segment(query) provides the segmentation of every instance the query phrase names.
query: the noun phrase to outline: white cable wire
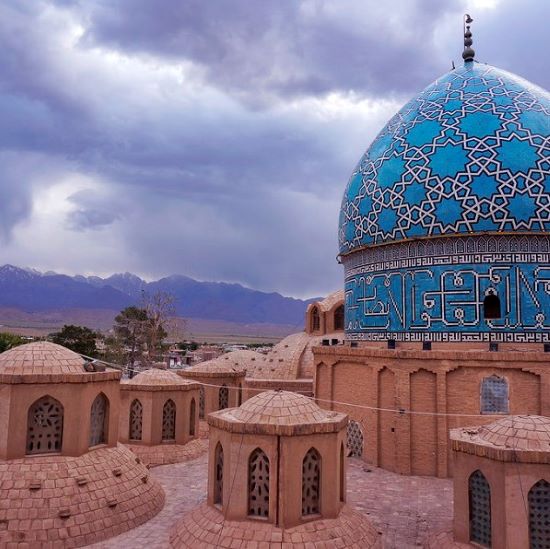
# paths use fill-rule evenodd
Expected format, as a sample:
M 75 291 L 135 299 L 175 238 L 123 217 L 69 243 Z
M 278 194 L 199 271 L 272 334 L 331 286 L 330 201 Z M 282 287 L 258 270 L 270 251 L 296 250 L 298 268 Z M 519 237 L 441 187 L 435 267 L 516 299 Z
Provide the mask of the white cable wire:
M 307 397 L 314 401 L 329 404 L 344 406 L 366 410 L 393 413 L 401 415 L 415 415 L 428 416 L 451 417 L 470 417 L 474 418 L 485 417 L 481 414 L 461 413 L 432 412 L 414 411 L 413 410 L 384 408 L 357 404 L 348 402 L 311 397 Z M 135 368 L 131 368 L 117 364 L 111 363 L 102 359 L 94 358 L 81 354 L 79 355 L 88 360 L 100 362 L 107 365 L 115 368 L 124 372 L 131 372 L 138 373 L 142 371 Z M 239 391 L 239 387 L 233 387 L 225 385 L 220 385 L 192 380 L 196 383 L 202 386 L 207 387 L 220 388 L 225 387 L 229 390 Z M 511 414 L 498 414 L 499 417 L 504 417 Z M 249 388 L 254 391 L 257 389 Z M 180 370 L 185 372 L 185 369 Z

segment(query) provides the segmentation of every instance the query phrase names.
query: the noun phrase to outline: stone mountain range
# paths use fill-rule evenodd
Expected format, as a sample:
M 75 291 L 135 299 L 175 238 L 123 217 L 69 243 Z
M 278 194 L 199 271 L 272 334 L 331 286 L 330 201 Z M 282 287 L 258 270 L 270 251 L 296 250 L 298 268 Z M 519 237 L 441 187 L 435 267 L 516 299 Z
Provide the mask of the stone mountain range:
M 39 312 L 75 309 L 103 309 L 117 311 L 129 305 L 139 305 L 143 290 L 149 294 L 159 291 L 167 292 L 175 296 L 177 316 L 242 323 L 264 323 L 303 326 L 304 315 L 307 305 L 313 300 L 303 300 L 283 296 L 277 293 L 269 293 L 253 290 L 240 285 L 221 282 L 201 282 L 182 275 L 175 275 L 148 282 L 131 273 L 117 274 L 104 278 L 93 276 L 69 276 L 52 272 L 41 273 L 35 270 L 6 265 L 0 267 L 0 307 L 30 312 Z

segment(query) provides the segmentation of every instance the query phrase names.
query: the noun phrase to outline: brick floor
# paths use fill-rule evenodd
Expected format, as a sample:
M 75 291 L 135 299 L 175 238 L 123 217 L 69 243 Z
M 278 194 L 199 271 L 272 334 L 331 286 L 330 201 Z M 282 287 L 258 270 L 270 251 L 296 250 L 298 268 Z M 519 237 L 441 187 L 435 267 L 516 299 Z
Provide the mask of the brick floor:
M 421 547 L 429 535 L 442 530 L 449 530 L 452 525 L 452 480 L 423 477 L 402 476 L 369 466 L 357 459 L 351 459 L 348 470 L 348 503 L 351 507 L 368 514 L 373 524 L 384 533 L 386 549 L 409 549 Z M 166 493 L 166 505 L 158 515 L 143 525 L 107 541 L 92 546 L 98 548 L 134 549 L 138 547 L 157 548 L 167 548 L 170 530 L 181 517 L 205 499 L 206 489 L 207 455 L 203 454 L 199 458 L 183 463 L 162 466 L 151 469 L 151 473 L 162 485 Z
M 348 469 L 347 485 L 348 487 L 347 502 L 350 506 L 367 514 L 375 526 L 384 533 L 385 548 L 406 549 L 422 547 L 428 536 L 435 532 L 452 529 L 453 493 L 452 480 L 429 477 L 405 476 L 393 473 L 368 465 L 357 459 L 351 459 Z

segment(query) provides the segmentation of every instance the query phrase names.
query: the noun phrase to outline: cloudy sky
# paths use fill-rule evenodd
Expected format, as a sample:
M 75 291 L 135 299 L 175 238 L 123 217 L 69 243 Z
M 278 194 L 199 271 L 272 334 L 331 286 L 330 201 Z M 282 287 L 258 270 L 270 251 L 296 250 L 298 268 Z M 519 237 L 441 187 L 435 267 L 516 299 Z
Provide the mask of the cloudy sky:
M 68 273 L 97 274 L 130 271 L 149 279 L 177 273 L 205 280 L 224 280 L 301 297 L 322 294 L 340 287 L 343 273 L 336 262 L 338 208 L 345 185 L 356 162 L 388 118 L 410 97 L 460 61 L 462 14 L 469 11 L 475 20 L 473 27 L 477 59 L 516 73 L 548 89 L 550 85 L 549 36 L 550 4 L 549 0 L 111 0 L 1 0 L 0 15 L 0 262 Z

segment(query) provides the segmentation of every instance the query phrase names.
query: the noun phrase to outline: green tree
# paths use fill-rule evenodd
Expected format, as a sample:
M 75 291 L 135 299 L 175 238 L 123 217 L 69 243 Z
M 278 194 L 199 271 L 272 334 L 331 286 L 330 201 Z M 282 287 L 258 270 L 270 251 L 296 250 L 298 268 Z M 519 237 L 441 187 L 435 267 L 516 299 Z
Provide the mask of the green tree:
M 0 334 L 0 352 L 3 352 L 17 346 L 24 344 L 24 343 L 29 342 L 20 336 L 5 332 Z
M 124 347 L 127 360 L 131 369 L 133 368 L 137 358 L 142 356 L 147 342 L 149 323 L 149 318 L 146 310 L 135 306 L 131 306 L 122 310 L 115 318 L 113 328 L 116 339 L 116 341 Z
M 98 352 L 96 345 L 97 334 L 92 330 L 84 326 L 70 325 L 64 325 L 62 329 L 58 332 L 50 334 L 51 341 L 68 348 L 80 354 L 93 357 L 96 357 Z

